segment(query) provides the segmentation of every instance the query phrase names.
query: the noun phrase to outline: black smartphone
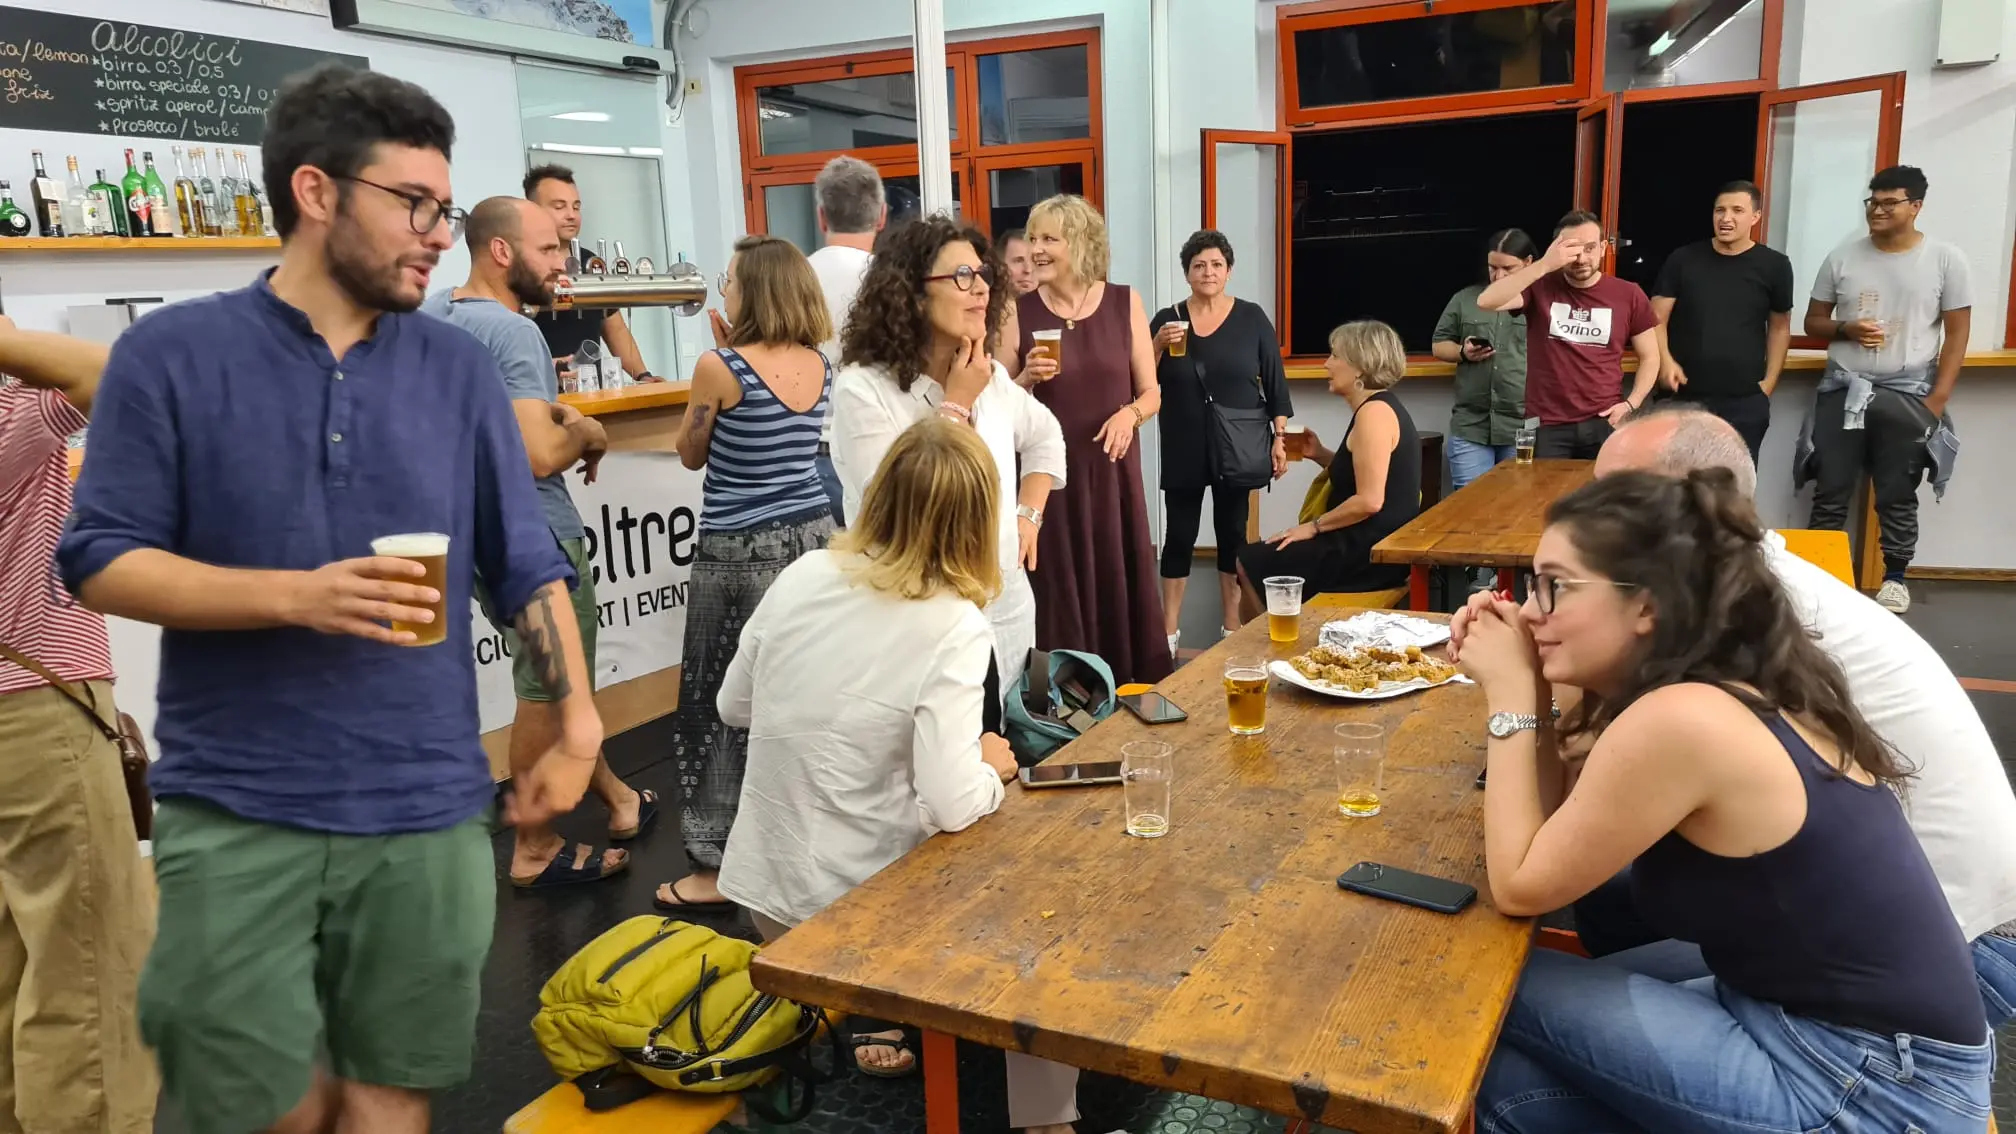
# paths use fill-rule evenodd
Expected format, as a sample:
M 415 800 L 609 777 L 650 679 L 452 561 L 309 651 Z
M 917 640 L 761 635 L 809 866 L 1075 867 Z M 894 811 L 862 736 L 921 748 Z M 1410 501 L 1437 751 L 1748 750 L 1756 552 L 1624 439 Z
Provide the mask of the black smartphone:
M 1119 702 L 1144 723 L 1152 725 L 1177 722 L 1187 720 L 1187 714 L 1167 698 L 1153 691 L 1143 693 L 1123 695 L 1118 698 Z
M 1387 899 L 1445 914 L 1458 913 L 1476 899 L 1476 889 L 1469 885 L 1370 862 L 1360 862 L 1338 877 L 1337 884 L 1341 889 Z
M 1491 349 L 1492 345 L 1491 341 L 1487 338 L 1475 335 L 1466 337 L 1466 344 L 1474 345 L 1478 349 Z
M 1475 787 L 1480 790 L 1486 788 L 1487 784 L 1488 768 L 1484 770 L 1480 770 L 1475 782 Z
M 1067 764 L 1050 764 L 1034 767 L 1022 767 L 1019 772 L 1020 783 L 1027 788 L 1039 788 L 1117 784 L 1122 782 L 1122 765 L 1120 761 Z

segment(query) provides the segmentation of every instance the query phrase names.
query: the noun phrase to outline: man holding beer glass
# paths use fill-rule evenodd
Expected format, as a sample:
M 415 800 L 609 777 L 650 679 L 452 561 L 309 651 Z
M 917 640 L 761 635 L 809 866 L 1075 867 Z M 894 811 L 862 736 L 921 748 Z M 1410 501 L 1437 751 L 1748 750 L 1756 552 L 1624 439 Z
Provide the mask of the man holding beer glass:
M 417 85 L 330 65 L 288 80 L 268 114 L 262 161 L 282 248 L 279 266 L 243 289 L 173 305 L 137 324 L 114 345 L 98 395 L 89 457 L 57 558 L 66 584 L 89 608 L 162 626 L 154 853 L 162 912 L 140 986 L 140 1030 L 159 1056 L 166 1094 L 191 1130 L 426 1132 L 430 1092 L 466 1078 L 496 895 L 486 816 L 495 789 L 480 745 L 468 600 L 477 571 L 516 626 L 561 719 L 550 750 L 515 781 L 517 819 L 538 820 L 576 804 L 593 772 L 602 735 L 567 594 L 574 577 L 539 509 L 522 442 L 493 360 L 469 334 L 417 313 L 436 261 L 459 234 L 464 215 L 450 204 L 451 118 Z M 427 553 L 445 550 L 439 586 L 425 586 Z M 401 556 L 369 555 L 373 540 L 402 535 Z M 422 646 L 416 628 L 446 627 L 441 644 Z

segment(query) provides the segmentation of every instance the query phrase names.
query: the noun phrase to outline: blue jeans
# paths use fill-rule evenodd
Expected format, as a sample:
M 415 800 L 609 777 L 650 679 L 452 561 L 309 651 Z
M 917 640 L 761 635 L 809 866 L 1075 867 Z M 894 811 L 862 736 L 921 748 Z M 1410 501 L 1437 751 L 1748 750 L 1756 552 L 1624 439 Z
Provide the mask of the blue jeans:
M 830 503 L 833 517 L 836 527 L 844 527 L 845 521 L 843 514 L 843 488 L 832 460 L 822 444 L 822 451 L 815 459 L 815 469 Z
M 1515 455 L 1514 446 L 1481 444 L 1450 436 L 1445 443 L 1450 472 L 1451 492 L 1460 489 L 1499 463 L 1512 459 Z
M 1904 1035 L 1888 1037 L 1792 1015 L 1778 1006 L 1744 996 L 1705 975 L 1674 981 L 1688 974 L 1677 942 L 1592 960 L 1537 950 L 1529 961 L 1478 1095 L 1476 1113 L 1479 1134 L 1615 1134 L 1650 1131 L 1684 1134 L 1797 1134 L 1817 1130 L 1895 1134 L 1979 1134 L 1990 1115 L 1989 1089 L 1994 1065 L 1993 1038 L 1969 1047 Z

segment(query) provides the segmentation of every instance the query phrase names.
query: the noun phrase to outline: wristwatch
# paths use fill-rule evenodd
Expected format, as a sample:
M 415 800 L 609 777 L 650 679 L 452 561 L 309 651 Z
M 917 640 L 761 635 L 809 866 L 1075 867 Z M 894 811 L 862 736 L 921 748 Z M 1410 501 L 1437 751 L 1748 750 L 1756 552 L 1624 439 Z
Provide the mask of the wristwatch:
M 1537 717 L 1531 714 L 1521 714 L 1506 712 L 1495 712 L 1490 715 L 1487 721 L 1487 731 L 1493 739 L 1508 739 L 1520 731 L 1529 730 L 1537 730 L 1539 721 Z
M 1019 504 L 1016 509 L 1016 515 L 1020 518 L 1025 519 L 1040 527 L 1043 520 L 1043 511 L 1025 504 Z

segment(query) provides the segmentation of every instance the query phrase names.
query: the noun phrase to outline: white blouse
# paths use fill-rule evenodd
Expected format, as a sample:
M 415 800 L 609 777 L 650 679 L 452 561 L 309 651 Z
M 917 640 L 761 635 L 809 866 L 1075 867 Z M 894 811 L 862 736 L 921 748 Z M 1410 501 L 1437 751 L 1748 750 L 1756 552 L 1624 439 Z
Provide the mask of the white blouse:
M 727 898 L 785 925 L 800 924 L 937 832 L 962 830 L 997 809 L 1003 798 L 1003 782 L 980 756 L 983 684 L 993 646 L 990 625 L 977 606 L 952 594 L 908 601 L 857 582 L 844 568 L 860 556 L 821 549 L 803 556 L 779 574 L 746 624 L 716 702 L 722 723 L 749 729 L 747 765 L 736 820 L 727 843 L 718 885 Z

